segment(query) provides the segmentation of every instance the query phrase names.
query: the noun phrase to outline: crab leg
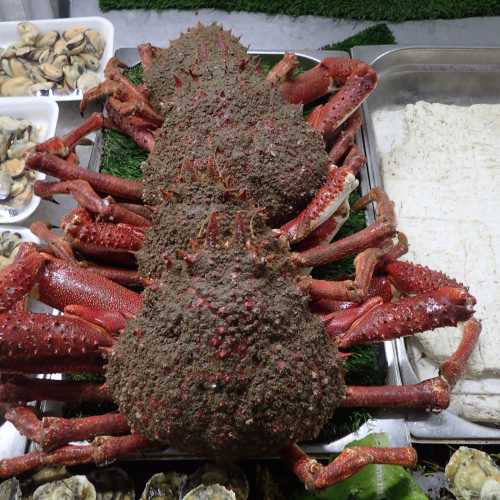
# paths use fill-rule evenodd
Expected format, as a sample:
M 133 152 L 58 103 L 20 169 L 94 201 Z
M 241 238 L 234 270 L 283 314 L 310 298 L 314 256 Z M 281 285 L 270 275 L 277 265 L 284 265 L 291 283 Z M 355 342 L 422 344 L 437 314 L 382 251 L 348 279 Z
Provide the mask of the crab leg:
M 124 179 L 105 174 L 98 173 L 68 162 L 56 156 L 40 153 L 33 153 L 28 156 L 26 163 L 28 168 L 41 171 L 47 174 L 63 180 L 86 180 L 96 192 L 108 194 L 112 196 L 134 202 L 139 202 L 142 200 L 143 182 Z
M 83 261 L 85 262 L 78 262 L 81 267 L 90 271 L 101 275 L 110 280 L 127 287 L 147 287 L 152 284 L 152 280 L 141 276 L 138 271 L 130 269 L 125 269 L 114 267 L 98 265 Z
M 266 76 L 266 80 L 275 83 L 280 83 L 288 79 L 296 68 L 298 67 L 299 62 L 296 54 L 292 53 L 286 52 L 281 60 L 276 64 L 273 67 Z
M 81 125 L 71 131 L 62 138 L 57 137 L 53 137 L 42 143 L 38 144 L 35 148 L 35 152 L 41 152 L 48 153 L 64 157 L 68 157 L 73 149 L 82 138 L 94 131 L 102 128 L 104 123 L 102 114 L 95 112 L 90 115 Z
M 360 112 L 358 111 L 349 117 L 345 124 L 345 126 L 339 133 L 335 140 L 335 142 L 329 154 L 329 160 L 338 165 L 339 163 L 346 154 L 354 142 L 356 135 L 362 124 L 362 118 Z
M 296 243 L 304 239 L 314 230 L 330 219 L 335 212 L 339 209 L 349 195 L 358 185 L 358 181 L 350 170 L 342 167 L 332 167 L 329 172 L 327 180 L 309 204 L 298 216 L 287 223 L 279 229 L 274 231 L 276 235 L 285 235 L 291 243 Z
M 0 460 L 0 477 L 9 477 L 21 474 L 28 471 L 42 466 L 59 465 L 67 465 L 67 466 L 90 463 L 100 464 L 107 463 L 117 458 L 135 453 L 145 448 L 152 446 L 152 443 L 138 434 L 131 434 L 131 435 L 115 437 L 97 437 L 88 445 L 68 445 L 51 452 L 32 452 L 25 455 L 13 458 Z
M 36 314 L 16 311 L 11 313 L 4 313 L 0 315 L 0 370 L 28 373 L 47 373 L 89 371 L 94 372 L 102 372 L 103 357 L 100 348 L 112 346 L 114 342 L 113 338 L 101 328 L 91 323 L 74 317 L 58 316 L 47 314 Z
M 468 360 L 478 341 L 481 330 L 480 322 L 472 318 L 465 323 L 461 342 L 452 356 L 441 365 L 439 376 L 413 385 L 395 386 L 367 387 L 347 386 L 346 395 L 341 405 L 347 407 L 357 407 L 361 406 L 368 407 L 417 408 L 424 408 L 432 410 L 440 410 L 445 409 L 449 406 L 450 396 L 450 391 L 463 374 Z
M 70 442 L 90 439 L 100 435 L 121 435 L 130 434 L 130 428 L 124 416 L 115 412 L 102 415 L 71 419 L 51 417 L 44 417 L 40 420 L 32 407 L 16 407 L 8 410 L 5 414 L 5 419 L 10 422 L 27 438 L 37 443 L 45 450 L 53 449 Z
M 101 218 L 99 219 L 125 223 L 136 226 L 149 227 L 151 222 L 135 212 L 131 211 L 119 204 L 115 203 L 108 199 L 103 199 L 99 196 L 88 182 L 83 180 L 71 180 L 58 182 L 36 181 L 34 185 L 34 190 L 37 195 L 44 199 L 51 199 L 54 194 L 68 194 L 73 196 L 80 206 L 97 215 Z
M 348 331 L 334 338 L 339 348 L 344 349 L 363 343 L 378 342 L 402 337 L 444 326 L 456 326 L 459 321 L 465 321 L 473 315 L 473 302 L 467 292 L 461 288 L 441 288 L 436 291 L 424 293 L 411 297 L 401 297 L 397 303 L 386 303 L 375 308 L 355 322 Z
M 369 464 L 381 464 L 400 465 L 404 467 L 415 467 L 417 462 L 416 450 L 411 447 L 397 448 L 371 448 L 367 447 L 345 448 L 332 462 L 325 466 L 310 457 L 295 444 L 290 444 L 282 453 L 282 458 L 291 466 L 293 471 L 305 485 L 307 489 L 321 489 L 347 479 Z
M 48 224 L 41 221 L 36 221 L 30 225 L 30 229 L 35 235 L 47 244 L 51 252 L 53 252 L 55 256 L 63 260 L 76 263 L 76 259 L 74 255 L 73 250 L 70 243 L 66 241 L 52 232 Z
M 0 402 L 14 403 L 34 401 L 47 400 L 70 402 L 110 402 L 111 398 L 105 385 L 86 382 L 59 380 L 45 380 L 27 377 L 19 375 L 7 375 L 3 374 L 0 383 Z
M 366 163 L 366 158 L 360 151 L 356 144 L 353 144 L 350 149 L 344 161 L 343 166 L 344 167 L 349 169 L 356 175 L 364 164 Z
M 378 214 L 374 223 L 360 231 L 328 245 L 312 248 L 303 252 L 295 252 L 291 254 L 291 260 L 298 265 L 305 267 L 321 265 L 336 261 L 348 256 L 358 253 L 371 247 L 375 247 L 383 241 L 394 236 L 395 230 L 395 221 L 394 204 L 389 199 L 383 190 L 379 188 L 375 188 L 366 195 L 358 200 L 352 208 L 357 211 L 362 208 L 372 201 L 376 202 L 378 206 Z

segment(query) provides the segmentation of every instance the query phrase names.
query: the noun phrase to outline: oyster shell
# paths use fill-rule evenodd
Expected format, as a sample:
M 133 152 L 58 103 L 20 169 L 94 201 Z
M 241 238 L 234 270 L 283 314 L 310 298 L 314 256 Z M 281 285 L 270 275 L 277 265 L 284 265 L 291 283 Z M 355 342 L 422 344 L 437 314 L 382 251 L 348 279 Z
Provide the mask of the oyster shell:
M 0 498 L 3 500 L 22 500 L 22 495 L 19 482 L 16 478 L 12 478 L 0 483 Z M 1 261 L 0 263 L 0 269 L 2 266 Z
M 96 500 L 135 500 L 135 493 L 134 484 L 127 474 L 123 469 L 116 467 L 109 467 L 111 468 L 97 469 L 91 472 L 87 477 L 92 483 L 96 490 Z
M 236 496 L 235 493 L 230 491 L 223 486 L 218 484 L 208 485 L 210 486 L 201 485 L 191 491 L 186 495 L 182 497 L 182 500 L 236 500 Z
M 488 454 L 478 450 L 466 447 L 460 447 L 452 456 L 445 469 L 445 474 L 450 486 L 450 491 L 456 496 L 458 500 L 482 500 L 500 498 L 500 469 L 496 465 Z
M 167 473 L 159 473 L 152 476 L 146 484 L 145 488 L 139 500 L 176 500 L 180 498 L 180 494 L 188 476 L 174 472 L 169 472 Z
M 33 494 L 33 500 L 96 500 L 96 491 L 93 485 L 84 475 L 80 476 L 74 476 L 61 480 L 48 483 L 37 488 Z
M 236 495 L 237 500 L 247 500 L 249 495 L 249 486 L 247 478 L 241 469 L 235 465 L 227 465 L 223 467 L 213 464 L 205 464 L 189 476 L 186 486 L 185 491 L 190 491 L 200 485 L 211 485 L 216 484 L 224 486 Z

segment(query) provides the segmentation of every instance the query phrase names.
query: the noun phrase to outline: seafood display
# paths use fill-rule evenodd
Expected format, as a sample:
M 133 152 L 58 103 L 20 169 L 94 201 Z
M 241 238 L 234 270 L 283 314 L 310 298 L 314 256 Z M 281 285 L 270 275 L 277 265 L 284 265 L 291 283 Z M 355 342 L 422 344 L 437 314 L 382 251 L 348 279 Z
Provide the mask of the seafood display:
M 357 110 L 378 83 L 373 68 L 358 60 L 329 58 L 296 77 L 297 58 L 289 53 L 263 78 L 258 58 L 250 56 L 236 38 L 218 26 L 197 26 L 163 49 L 146 44 L 140 50 L 146 84 L 134 86 L 123 74 L 124 64 L 112 58 L 106 68 L 106 80 L 83 95 L 82 111 L 90 101 L 106 95 L 107 116 L 95 112 L 76 130 L 38 145 L 26 160 L 27 167 L 57 177 L 59 182 L 36 181 L 35 193 L 44 198 L 70 193 L 81 206 L 61 219 L 64 238 L 53 233 L 45 222 L 34 223 L 31 230 L 47 243 L 45 249 L 23 243 L 15 261 L 0 272 L 0 402 L 11 404 L 4 417 L 43 449 L 24 456 L 0 460 L 0 478 L 17 475 L 43 465 L 103 462 L 165 444 L 190 453 L 228 460 L 264 454 L 280 454 L 308 489 L 321 489 L 346 479 L 368 464 L 396 464 L 411 467 L 417 462 L 414 448 L 349 447 L 326 466 L 306 455 L 296 443 L 314 439 L 339 407 L 408 407 L 438 410 L 448 407 L 451 390 L 460 377 L 482 330 L 473 315 L 475 300 L 465 286 L 439 272 L 398 259 L 408 250 L 405 236 L 397 231 L 393 203 L 381 189 L 374 189 L 349 208 L 349 196 L 359 185 L 356 177 L 365 160 L 353 141 L 362 119 Z M 463 322 L 465 331 L 458 349 L 440 365 L 440 375 L 413 386 L 349 386 L 344 381 L 343 361 L 353 346 L 389 340 Z M 100 127 L 119 129 L 151 154 L 142 166 L 145 181 L 132 181 L 90 171 L 77 165 L 74 147 L 81 137 Z M 118 411 L 71 419 L 38 416 L 32 407 L 17 404 L 33 400 L 113 402 Z M 306 273 L 309 267 L 337 261 L 355 255 L 355 274 L 336 281 L 314 279 Z M 352 210 L 359 211 L 372 202 L 376 207 L 376 220 L 364 230 L 330 243 Z M 26 373 L 85 372 L 104 374 L 105 383 L 28 379 Z M 63 312 L 59 317 L 30 313 L 17 305 L 36 284 L 39 300 Z M 305 122 L 301 105 L 326 97 L 335 86 L 340 89 L 313 109 Z M 232 498 L 225 485 L 220 486 L 221 498 Z M 88 445 L 67 444 L 87 438 Z M 141 294 L 126 287 L 145 287 Z
M 24 156 L 27 151 L 36 145 L 38 134 L 36 128 L 27 120 L 13 118 L 9 116 L 0 116 L 0 208 L 14 210 L 20 209 L 28 204 L 33 196 L 33 183 L 36 178 L 36 173 L 26 168 Z
M 136 500 L 136 490 L 134 483 L 123 469 L 116 467 L 109 467 L 93 471 L 86 475 L 70 475 L 65 468 L 55 470 L 47 468 L 21 482 L 14 477 L 0 484 L 0 499 L 5 500 L 20 500 L 24 499 L 39 500 Z M 247 478 L 239 468 L 232 466 L 230 471 L 223 467 L 207 464 L 188 476 L 174 471 L 154 474 L 146 483 L 139 500 L 151 500 L 156 499 L 173 500 L 247 500 L 249 495 Z M 231 479 L 236 471 L 240 481 L 234 485 Z
M 17 29 L 19 40 L 8 47 L 0 48 L 0 96 L 17 96 L 47 94 L 51 91 L 59 95 L 70 93 L 77 89 L 84 91 L 95 86 L 100 82 L 97 75 L 105 47 L 105 42 L 102 34 L 95 30 L 82 26 L 72 27 L 62 32 L 52 31 L 42 33 L 36 24 L 26 21 L 18 24 Z

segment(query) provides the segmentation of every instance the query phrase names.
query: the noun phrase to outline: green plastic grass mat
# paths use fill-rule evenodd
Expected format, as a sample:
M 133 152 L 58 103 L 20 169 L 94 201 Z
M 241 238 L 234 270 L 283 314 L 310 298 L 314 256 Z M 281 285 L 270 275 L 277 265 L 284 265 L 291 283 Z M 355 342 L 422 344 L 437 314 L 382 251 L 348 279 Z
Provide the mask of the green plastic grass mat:
M 261 12 L 271 14 L 282 14 L 294 16 L 311 15 L 362 20 L 401 22 L 399 21 L 445 18 L 445 19 L 478 16 L 491 16 L 500 14 L 500 2 L 496 0 L 429 0 L 425 1 L 403 0 L 305 0 L 299 1 L 291 0 L 143 0 L 100 0 L 100 6 L 103 11 L 114 9 L 132 9 L 136 8 L 153 9 L 190 9 L 215 8 L 230 11 L 240 11 Z
M 392 32 L 386 24 L 381 23 L 363 30 L 356 34 L 340 42 L 327 45 L 322 47 L 323 50 L 335 50 L 350 51 L 351 47 L 362 45 L 376 45 L 395 44 L 396 42 L 395 38 Z

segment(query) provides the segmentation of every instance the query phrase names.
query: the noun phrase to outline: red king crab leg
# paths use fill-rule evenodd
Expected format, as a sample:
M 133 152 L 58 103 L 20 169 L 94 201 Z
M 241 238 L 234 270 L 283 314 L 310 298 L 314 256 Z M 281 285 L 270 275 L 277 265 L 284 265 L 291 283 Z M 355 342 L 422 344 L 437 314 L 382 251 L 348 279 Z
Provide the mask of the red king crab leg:
M 338 165 L 347 152 L 354 143 L 356 135 L 362 124 L 362 118 L 360 112 L 358 111 L 349 117 L 345 123 L 345 127 L 339 132 L 335 142 L 329 154 L 329 160 Z

